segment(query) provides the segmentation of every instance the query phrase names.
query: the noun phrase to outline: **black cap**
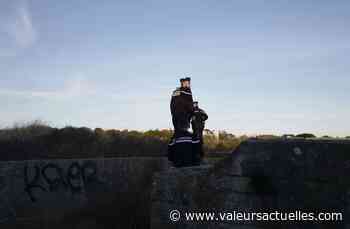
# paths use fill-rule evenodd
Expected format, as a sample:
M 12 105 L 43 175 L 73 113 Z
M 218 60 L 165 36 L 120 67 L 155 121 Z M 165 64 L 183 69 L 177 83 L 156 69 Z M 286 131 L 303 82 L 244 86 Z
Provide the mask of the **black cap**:
M 181 77 L 180 82 L 191 81 L 191 78 L 189 77 L 185 77 L 187 78 L 182 78 Z

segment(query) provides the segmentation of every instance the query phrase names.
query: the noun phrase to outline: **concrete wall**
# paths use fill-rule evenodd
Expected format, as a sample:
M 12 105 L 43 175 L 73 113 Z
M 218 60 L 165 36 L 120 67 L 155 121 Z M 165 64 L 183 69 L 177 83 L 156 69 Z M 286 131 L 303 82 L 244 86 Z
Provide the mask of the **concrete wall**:
M 220 228 L 224 229 L 233 228 L 253 229 L 262 228 L 292 228 L 340 228 L 349 229 L 350 205 L 350 145 L 349 141 L 280 140 L 273 141 L 258 140 L 251 140 L 242 144 L 230 157 L 214 166 L 205 166 L 176 169 L 168 167 L 167 158 L 123 158 L 101 159 L 14 161 L 0 163 L 0 228 L 23 228 L 27 229 L 46 228 L 84 229 L 107 228 L 150 228 L 154 229 L 175 228 Z M 187 211 L 198 211 L 231 212 L 235 211 L 250 212 L 277 210 L 282 212 L 298 210 L 309 212 L 313 211 L 342 212 L 344 221 L 336 224 L 309 223 L 287 224 L 272 224 L 257 222 L 243 222 L 225 221 L 193 223 L 182 220 L 173 223 L 169 219 L 170 210 L 175 209 L 183 213 Z
M 281 228 L 285 229 L 306 228 L 350 228 L 350 181 L 348 177 L 350 173 L 350 141 L 285 140 L 249 140 L 241 145 L 230 157 L 213 167 L 186 168 L 161 172 L 155 179 L 152 197 L 152 214 L 151 229 L 172 228 L 221 228 L 225 229 L 232 228 L 254 229 L 261 228 Z M 222 212 L 231 213 L 235 211 L 248 212 L 267 212 L 276 210 L 283 212 L 293 212 L 297 210 L 305 212 L 339 212 L 343 214 L 343 221 L 335 223 L 313 222 L 286 223 L 266 222 L 240 222 L 231 220 L 195 223 L 184 220 L 184 213 L 197 211 L 202 212 Z M 182 216 L 179 222 L 172 222 L 169 218 L 170 211 L 175 209 L 179 210 Z
M 77 228 L 149 228 L 150 210 L 150 192 L 153 174 L 168 168 L 167 158 L 138 158 L 119 158 L 97 159 L 21 161 L 0 162 L 0 228 Z

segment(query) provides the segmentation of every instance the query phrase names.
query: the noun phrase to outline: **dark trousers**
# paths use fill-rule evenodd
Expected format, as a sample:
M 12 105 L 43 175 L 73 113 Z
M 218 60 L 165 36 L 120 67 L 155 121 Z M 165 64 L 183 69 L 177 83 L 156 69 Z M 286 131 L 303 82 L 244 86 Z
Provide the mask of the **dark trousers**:
M 171 161 L 175 167 L 180 167 L 193 166 L 200 165 L 201 158 L 200 156 L 201 148 L 201 144 L 199 140 L 194 138 L 193 137 L 191 133 L 181 131 L 183 132 L 178 132 L 178 135 L 174 134 L 174 135 L 171 141 L 168 146 L 168 157 L 169 161 Z

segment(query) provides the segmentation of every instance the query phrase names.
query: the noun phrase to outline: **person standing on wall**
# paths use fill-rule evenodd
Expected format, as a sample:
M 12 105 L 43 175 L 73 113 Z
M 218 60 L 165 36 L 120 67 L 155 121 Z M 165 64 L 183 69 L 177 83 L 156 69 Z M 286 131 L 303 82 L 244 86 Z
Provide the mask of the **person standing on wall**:
M 193 104 L 193 100 L 191 88 L 191 79 L 188 77 L 180 79 L 180 86 L 173 91 L 170 104 L 170 108 L 172 117 L 172 121 L 174 128 L 174 134 L 168 146 L 168 156 L 169 160 L 173 163 L 175 167 L 193 166 L 193 135 L 189 131 L 191 120 L 194 110 Z
M 174 126 L 175 134 L 176 135 L 181 134 L 181 132 L 186 131 L 190 128 L 190 121 L 194 110 L 193 105 L 193 100 L 191 88 L 191 79 L 192 78 L 189 77 L 185 78 L 181 78 L 180 81 L 180 87 L 176 88 L 177 89 L 173 91 L 170 106 L 172 117 L 172 121 Z

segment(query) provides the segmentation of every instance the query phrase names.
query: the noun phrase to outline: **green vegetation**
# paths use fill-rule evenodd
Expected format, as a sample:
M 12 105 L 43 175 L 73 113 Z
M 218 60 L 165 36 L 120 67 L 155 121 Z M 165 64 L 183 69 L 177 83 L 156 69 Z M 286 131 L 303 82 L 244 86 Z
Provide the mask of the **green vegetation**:
M 304 133 L 296 135 L 296 137 L 305 138 L 315 138 L 317 137 L 313 134 L 309 133 Z
M 167 156 L 167 145 L 173 135 L 173 131 L 169 129 L 141 131 L 127 130 L 105 130 L 98 128 L 93 130 L 85 127 L 78 128 L 69 126 L 62 128 L 54 128 L 40 121 L 36 121 L 26 124 L 17 124 L 10 128 L 0 129 L 0 160 L 22 160 L 39 159 L 62 158 L 83 158 L 106 157 L 151 156 Z M 249 137 L 243 136 L 238 137 L 224 131 L 214 132 L 207 129 L 204 132 L 204 150 L 211 161 L 224 157 L 233 151 L 240 143 Z M 295 136 L 290 134 L 281 136 L 282 138 L 316 138 L 314 134 L 304 133 Z M 256 139 L 277 139 L 281 137 L 273 135 L 258 135 Z M 323 136 L 323 139 L 340 139 L 328 136 Z M 350 139 L 348 135 L 347 139 Z
M 173 134 L 173 130 L 150 130 L 145 132 L 130 130 L 105 130 L 98 128 L 93 130 L 85 127 L 75 128 L 77 127 L 54 128 L 40 121 L 36 121 L 31 123 L 20 125 L 16 125 L 10 128 L 0 130 L 0 160 L 23 160 L 38 159 L 61 158 L 83 158 L 106 157 L 137 156 L 167 156 L 167 145 Z M 204 134 L 204 147 L 208 156 L 220 157 L 217 152 L 224 153 L 230 153 L 236 148 L 245 137 L 238 138 L 231 134 L 222 131 L 217 134 L 207 129 Z
M 217 135 L 212 131 L 211 131 L 207 129 L 204 132 L 203 138 L 204 144 L 204 150 L 205 152 L 216 153 L 224 153 L 226 152 L 231 153 L 233 149 L 234 149 L 244 140 L 248 138 L 246 136 L 236 137 L 235 135 L 228 133 L 224 131 L 219 131 Z

